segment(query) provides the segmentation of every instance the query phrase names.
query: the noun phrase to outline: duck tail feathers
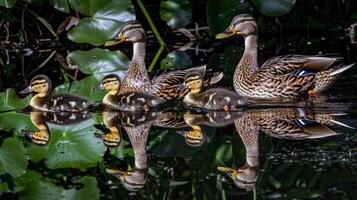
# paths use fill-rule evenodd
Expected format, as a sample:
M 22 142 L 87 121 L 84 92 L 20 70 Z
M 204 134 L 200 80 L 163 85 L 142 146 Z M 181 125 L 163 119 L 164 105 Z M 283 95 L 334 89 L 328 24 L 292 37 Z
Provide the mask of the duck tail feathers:
M 334 76 L 343 72 L 346 70 L 347 70 L 355 65 L 355 63 L 352 64 L 343 66 L 343 67 L 338 68 L 330 73 L 331 76 Z

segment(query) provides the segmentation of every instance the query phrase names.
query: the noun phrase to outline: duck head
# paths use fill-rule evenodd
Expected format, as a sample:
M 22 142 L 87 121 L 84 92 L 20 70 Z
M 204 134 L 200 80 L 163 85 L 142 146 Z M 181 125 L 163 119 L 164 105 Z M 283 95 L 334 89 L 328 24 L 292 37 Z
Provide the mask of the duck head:
M 106 76 L 105 76 L 100 84 L 92 90 L 96 91 L 104 89 L 108 91 L 110 95 L 115 95 L 119 92 L 120 88 L 120 78 L 115 74 L 110 74 Z
M 188 74 L 185 78 L 185 86 L 191 90 L 190 93 L 199 93 L 201 91 L 203 84 L 203 79 L 202 75 L 201 75 L 197 73 L 191 73 L 193 74 Z
M 118 32 L 119 33 L 115 34 L 113 38 L 105 43 L 105 46 L 111 46 L 128 41 L 133 43 L 138 42 L 145 41 L 146 37 L 145 31 L 142 25 L 139 21 L 127 21 L 129 22 L 125 22 L 122 27 Z
M 37 96 L 42 97 L 48 96 L 50 92 L 51 88 L 51 82 L 49 78 L 45 75 L 38 75 L 31 79 L 30 86 L 20 91 L 20 94 L 26 94 L 33 93 L 37 93 Z
M 216 39 L 222 39 L 230 37 L 234 35 L 241 35 L 245 37 L 251 35 L 257 35 L 258 33 L 258 28 L 257 24 L 255 20 L 251 15 L 247 14 L 241 14 L 236 16 L 235 16 L 227 29 L 221 33 L 220 32 L 217 36 L 216 34 Z

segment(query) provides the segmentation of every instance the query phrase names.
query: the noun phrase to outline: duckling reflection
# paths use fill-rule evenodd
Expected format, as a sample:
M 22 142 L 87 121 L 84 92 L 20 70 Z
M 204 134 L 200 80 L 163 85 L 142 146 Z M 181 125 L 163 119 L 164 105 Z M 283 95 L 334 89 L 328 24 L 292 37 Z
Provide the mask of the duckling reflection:
M 147 180 L 148 168 L 147 164 L 146 145 L 149 131 L 154 121 L 148 121 L 148 122 L 135 126 L 123 126 L 128 136 L 133 148 L 135 160 L 135 164 L 134 168 L 130 171 L 121 171 L 117 169 L 107 169 L 106 172 L 116 177 L 123 183 L 124 187 L 130 191 L 136 191 L 144 187 Z
M 200 125 L 206 125 L 215 127 L 224 126 L 234 122 L 234 120 L 242 115 L 240 112 L 218 112 L 196 113 L 192 113 L 188 111 L 183 116 L 186 124 L 192 128 L 191 130 L 181 130 L 176 132 L 178 133 L 185 137 L 185 141 L 187 145 L 195 147 L 200 146 L 204 143 L 205 139 L 205 135 L 204 131 Z
M 285 108 L 283 109 L 273 109 L 251 110 L 244 112 L 243 116 L 239 118 L 234 122 L 237 131 L 246 149 L 246 164 L 242 167 L 235 169 L 227 167 L 218 167 L 218 170 L 223 172 L 231 178 L 237 187 L 248 190 L 253 189 L 258 179 L 259 171 L 259 146 L 258 139 L 260 130 L 272 137 L 294 140 L 322 138 L 337 135 L 339 134 L 331 129 L 333 128 L 350 127 L 334 119 L 341 114 L 339 113 L 320 113 L 300 109 L 290 108 Z
M 36 131 L 26 130 L 22 130 L 22 133 L 27 137 L 35 144 L 40 145 L 46 145 L 49 143 L 50 139 L 50 131 L 47 124 L 48 123 L 59 125 L 63 125 L 64 126 L 81 122 L 86 120 L 90 118 L 90 114 L 89 113 L 85 113 L 73 112 L 74 113 L 66 112 L 46 112 L 32 111 L 31 113 L 30 111 L 30 116 L 31 122 L 40 130 Z

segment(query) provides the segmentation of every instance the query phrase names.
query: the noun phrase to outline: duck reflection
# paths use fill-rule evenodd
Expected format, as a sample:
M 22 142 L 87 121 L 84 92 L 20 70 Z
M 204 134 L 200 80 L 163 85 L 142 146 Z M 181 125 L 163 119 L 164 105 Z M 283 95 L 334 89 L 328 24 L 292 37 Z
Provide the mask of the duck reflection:
M 313 110 L 308 110 L 292 108 L 286 108 L 282 109 L 271 109 L 251 110 L 244 112 L 243 116 L 234 120 L 235 127 L 243 143 L 246 150 L 246 161 L 245 165 L 237 169 L 235 169 L 228 167 L 218 167 L 218 170 L 225 173 L 232 179 L 236 186 L 243 189 L 250 190 L 254 188 L 258 179 L 259 171 L 259 146 L 258 139 L 260 130 L 268 135 L 272 137 L 291 140 L 314 139 L 338 135 L 333 129 L 337 129 L 343 127 L 347 127 L 352 128 L 347 125 L 337 121 L 336 117 L 340 116 L 342 113 L 320 113 Z
M 204 142 L 205 140 L 205 136 L 204 129 L 200 126 L 202 125 L 206 125 L 216 127 L 224 126 L 233 123 L 235 119 L 241 116 L 241 112 L 223 112 L 223 111 L 200 113 L 192 113 L 188 111 L 183 116 L 185 123 L 192 129 L 188 130 L 183 130 L 177 131 L 177 133 L 182 135 L 185 139 L 185 143 L 190 146 L 195 147 L 201 146 Z
M 31 111 L 29 115 L 30 115 L 31 122 L 33 123 L 35 127 L 39 129 L 38 131 L 26 130 L 22 130 L 22 132 L 25 136 L 26 137 L 30 139 L 32 143 L 39 145 L 47 145 L 50 141 L 50 131 L 47 124 L 49 123 L 52 124 L 63 126 L 79 123 L 86 120 L 90 118 L 90 114 L 88 113 L 72 112 L 47 112 L 35 111 Z

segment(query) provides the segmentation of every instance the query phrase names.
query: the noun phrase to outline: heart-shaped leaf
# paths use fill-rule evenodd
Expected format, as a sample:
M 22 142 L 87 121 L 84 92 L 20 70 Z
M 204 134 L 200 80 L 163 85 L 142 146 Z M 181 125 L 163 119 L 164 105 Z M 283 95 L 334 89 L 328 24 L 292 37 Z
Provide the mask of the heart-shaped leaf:
M 27 160 L 26 155 L 25 157 L 26 151 L 26 150 L 23 145 L 22 142 L 17 139 L 13 138 L 7 138 L 3 143 L 1 147 L 0 148 L 0 174 L 5 174 L 7 173 L 14 177 L 16 177 L 20 176 L 26 172 Z
M 0 95 L 0 111 L 4 111 L 7 110 L 24 108 L 28 105 L 31 98 L 31 95 L 23 99 L 21 99 L 17 96 L 15 91 L 12 89 L 8 89 L 4 92 L 1 92 Z
M 93 74 L 97 80 L 101 80 L 106 74 L 111 73 L 117 73 L 120 77 L 124 76 L 126 70 L 128 69 L 129 61 L 125 54 L 120 51 L 110 51 L 105 49 L 95 48 L 88 51 L 74 51 L 68 54 L 67 59 L 72 64 L 78 66 L 79 70 L 84 73 L 89 75 Z
M 14 6 L 15 5 L 17 0 L 0 0 L 0 6 L 7 7 L 5 8 L 10 8 Z
M 252 0 L 253 5 L 263 14 L 268 16 L 272 16 L 274 17 L 283 15 L 288 13 L 296 3 L 296 0 Z
M 161 69 L 175 68 L 179 67 L 192 65 L 192 61 L 191 58 L 186 52 L 177 50 L 168 54 L 167 57 L 162 60 L 160 66 Z
M 49 169 L 66 168 L 70 167 L 77 168 L 83 171 L 90 167 L 94 167 L 102 158 L 106 149 L 101 139 L 95 137 L 96 128 L 94 126 L 94 119 L 88 119 L 88 120 L 75 124 L 63 126 L 48 124 L 48 127 L 51 135 L 49 143 L 47 147 L 37 146 L 33 144 L 29 146 L 28 151 L 31 160 L 35 162 L 45 159 L 45 163 Z
M 239 14 L 247 13 L 251 12 L 252 9 L 250 5 L 247 1 L 248 0 L 209 0 L 207 4 L 206 12 L 208 25 L 213 34 L 217 34 L 227 28 L 234 17 Z
M 81 2 L 85 0 L 69 0 L 71 8 L 76 7 L 79 11 L 84 14 L 91 17 L 82 18 L 76 26 L 72 28 L 68 34 L 68 38 L 73 41 L 79 43 L 89 43 L 93 45 L 101 45 L 103 44 L 115 35 L 119 28 L 122 26 L 123 22 L 135 19 L 135 15 L 133 11 L 133 6 L 129 0 L 106 0 L 100 1 L 92 0 L 88 3 L 89 1 Z
M 162 0 L 160 3 L 160 16 L 162 20 L 166 21 L 167 25 L 173 28 L 181 28 L 186 26 L 190 21 L 192 17 L 191 5 L 189 1 L 187 0 Z

